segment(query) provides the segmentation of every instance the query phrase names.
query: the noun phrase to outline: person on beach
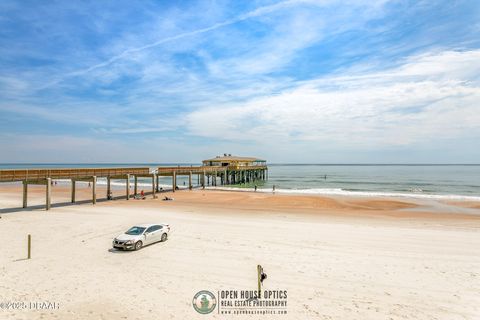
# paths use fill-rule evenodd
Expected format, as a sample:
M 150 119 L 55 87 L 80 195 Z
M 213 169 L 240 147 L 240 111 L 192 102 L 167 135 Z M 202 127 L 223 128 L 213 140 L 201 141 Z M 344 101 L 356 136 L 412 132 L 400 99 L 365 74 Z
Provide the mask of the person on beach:
M 274 185 L 273 184 L 272 192 L 275 193 L 276 186 Z
M 257 189 L 257 185 L 254 186 L 254 190 L 256 193 Z
M 141 199 L 145 199 L 144 190 L 141 190 L 140 197 L 141 195 Z
M 107 200 L 113 200 L 113 196 L 111 190 L 107 195 Z

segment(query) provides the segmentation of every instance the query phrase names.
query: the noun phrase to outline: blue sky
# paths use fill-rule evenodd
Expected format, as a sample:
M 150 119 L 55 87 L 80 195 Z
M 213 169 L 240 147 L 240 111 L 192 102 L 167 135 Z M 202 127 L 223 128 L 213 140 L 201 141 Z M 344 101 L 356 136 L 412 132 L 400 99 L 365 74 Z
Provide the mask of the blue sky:
M 480 154 L 480 1 L 470 1 L 217 1 L 4 1 L 0 5 L 0 162 L 193 162 L 222 153 L 258 156 L 273 162 L 346 163 L 479 163 Z

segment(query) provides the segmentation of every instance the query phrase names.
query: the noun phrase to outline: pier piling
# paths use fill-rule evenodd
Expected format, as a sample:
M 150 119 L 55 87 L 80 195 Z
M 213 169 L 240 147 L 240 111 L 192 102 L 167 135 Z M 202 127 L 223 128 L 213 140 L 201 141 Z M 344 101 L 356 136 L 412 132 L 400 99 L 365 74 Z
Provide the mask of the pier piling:
M 111 178 L 109 175 L 107 178 L 107 198 L 108 200 L 112 199 L 111 194 Z
M 138 179 L 138 178 L 135 174 L 134 179 L 134 196 L 136 196 L 138 192 L 136 191 L 138 191 L 137 189 Z
M 75 203 L 76 199 L 75 200 L 76 196 L 76 183 L 75 179 L 71 179 L 71 203 Z
M 127 174 L 126 177 L 126 200 L 129 200 L 130 196 L 130 174 Z
M 172 192 L 175 192 L 176 190 L 176 172 L 174 171 L 172 175 Z
M 26 180 L 24 180 L 23 183 L 23 208 L 26 208 L 27 206 L 28 190 L 28 184 Z
M 153 199 L 157 198 L 156 197 L 156 189 L 157 191 L 156 182 L 155 184 L 157 177 L 156 173 L 155 175 L 154 173 L 152 176 L 152 189 Z
M 94 176 L 92 178 L 92 204 L 96 205 L 96 186 L 97 178 L 98 177 Z
M 46 181 L 46 210 L 50 210 L 51 206 L 51 192 L 52 180 L 51 178 L 47 178 Z

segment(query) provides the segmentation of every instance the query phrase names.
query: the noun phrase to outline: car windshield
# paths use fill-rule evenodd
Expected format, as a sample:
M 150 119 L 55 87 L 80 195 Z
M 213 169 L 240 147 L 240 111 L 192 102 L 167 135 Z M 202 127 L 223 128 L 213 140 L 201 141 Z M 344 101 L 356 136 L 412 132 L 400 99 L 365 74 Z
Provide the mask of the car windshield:
M 143 233 L 145 229 L 146 228 L 140 227 L 136 227 L 136 226 L 131 228 L 126 232 L 124 232 L 128 235 L 139 235 Z

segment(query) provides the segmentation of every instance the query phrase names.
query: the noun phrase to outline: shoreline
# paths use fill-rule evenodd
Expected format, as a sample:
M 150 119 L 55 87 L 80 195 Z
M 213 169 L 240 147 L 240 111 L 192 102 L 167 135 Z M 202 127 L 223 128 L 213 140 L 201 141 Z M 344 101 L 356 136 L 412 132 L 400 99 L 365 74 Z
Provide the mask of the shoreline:
M 269 194 L 280 194 L 296 196 L 344 197 L 363 198 L 386 198 L 390 199 L 423 200 L 455 201 L 464 202 L 480 203 L 480 195 L 443 194 L 439 194 L 417 193 L 413 192 L 409 193 L 388 191 L 356 191 L 346 190 L 339 188 L 291 188 L 287 189 L 283 188 L 276 188 L 275 190 L 259 187 L 256 192 L 253 187 L 242 187 L 238 185 L 233 185 L 229 186 L 206 186 L 205 190 L 237 192 L 245 192 Z M 125 189 L 126 184 L 120 180 L 119 182 L 115 181 L 110 182 L 112 189 L 121 190 Z M 139 180 L 138 185 L 139 189 L 143 189 L 147 191 L 151 190 L 151 183 L 144 183 Z M 58 186 L 70 187 L 70 180 L 57 179 Z M 159 187 L 163 189 L 162 191 L 167 192 L 172 191 L 172 184 L 159 184 Z M 3 186 L 19 186 L 22 182 L 7 182 L 0 185 L 0 191 Z M 100 178 L 97 181 L 97 186 L 106 186 L 106 180 Z M 188 190 L 188 186 L 184 185 L 176 185 L 181 190 Z M 87 181 L 77 181 L 77 185 L 88 185 Z M 194 183 L 193 189 L 201 189 L 201 186 Z
M 97 185 L 97 205 L 117 207 L 136 205 L 154 207 L 164 204 L 169 207 L 196 208 L 209 208 L 214 210 L 235 209 L 242 211 L 254 210 L 264 212 L 288 211 L 297 214 L 315 214 L 321 217 L 333 216 L 338 217 L 363 217 L 374 218 L 395 217 L 401 219 L 421 219 L 475 220 L 480 219 L 480 201 L 407 198 L 402 198 L 386 196 L 370 196 L 303 194 L 293 194 L 278 192 L 255 192 L 250 190 L 240 191 L 227 188 L 211 187 L 204 189 L 197 187 L 191 191 L 183 188 L 174 193 L 169 188 L 157 193 L 157 199 L 152 199 L 151 190 L 139 187 L 138 192 L 144 190 L 146 198 L 139 203 L 136 199 L 125 200 L 124 187 L 111 188 L 115 200 L 111 201 L 106 200 L 106 185 Z M 30 186 L 28 204 L 26 209 L 21 208 L 22 198 L 22 185 L 0 185 L 0 214 L 33 210 L 43 210 L 44 202 L 44 186 Z M 77 187 L 77 204 L 70 203 L 70 187 L 63 184 L 52 187 L 52 210 L 62 206 L 82 206 L 91 204 L 91 189 L 85 182 Z M 165 196 L 172 197 L 176 200 L 169 202 L 160 200 Z M 133 186 L 129 194 L 133 197 Z

